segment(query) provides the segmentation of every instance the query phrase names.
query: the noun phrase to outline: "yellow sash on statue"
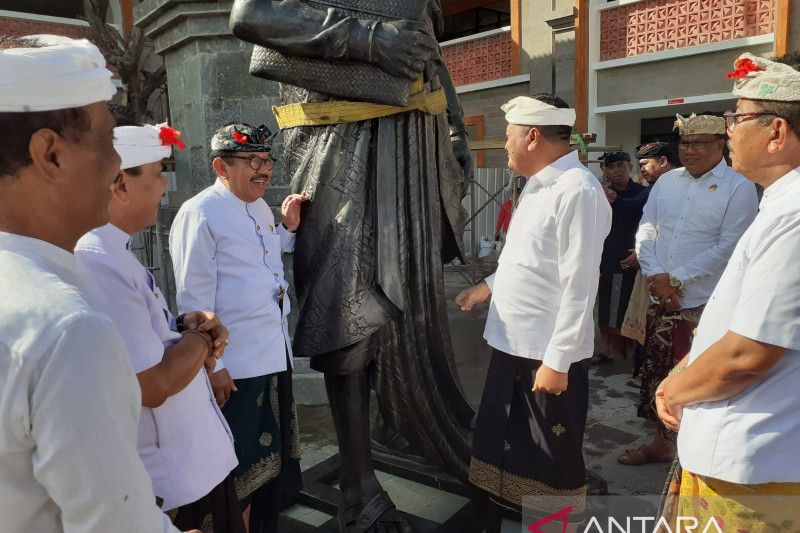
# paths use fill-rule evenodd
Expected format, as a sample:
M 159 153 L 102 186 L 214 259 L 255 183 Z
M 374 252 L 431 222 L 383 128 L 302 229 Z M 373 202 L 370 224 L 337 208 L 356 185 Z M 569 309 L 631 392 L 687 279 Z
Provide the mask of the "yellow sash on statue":
M 280 106 L 273 106 L 272 110 L 275 115 L 280 129 L 292 128 L 302 126 L 320 126 L 363 121 L 411 111 L 421 111 L 428 114 L 435 115 L 445 112 L 447 107 L 446 97 L 442 88 L 430 93 L 423 93 L 422 81 L 416 81 L 413 87 L 413 94 L 409 97 L 408 106 L 396 106 L 361 102 L 339 101 L 314 102 L 310 103 L 297 103 Z

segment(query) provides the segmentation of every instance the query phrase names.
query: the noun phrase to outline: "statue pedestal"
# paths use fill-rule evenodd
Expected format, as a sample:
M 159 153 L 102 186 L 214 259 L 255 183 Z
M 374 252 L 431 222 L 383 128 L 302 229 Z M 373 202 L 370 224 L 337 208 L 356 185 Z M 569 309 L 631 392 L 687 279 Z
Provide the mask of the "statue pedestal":
M 484 493 L 473 487 L 465 484 L 433 467 L 388 454 L 373 451 L 372 463 L 375 469 L 396 476 L 467 498 L 468 502 L 445 522 L 440 524 L 405 512 L 401 513 L 415 533 L 500 533 L 500 529 L 504 510 L 495 505 Z M 337 454 L 307 470 L 303 474 L 303 487 L 297 502 L 335 517 L 321 526 L 320 531 L 339 531 L 336 515 L 341 497 L 340 492 L 334 485 L 339 477 L 340 456 Z M 509 518 L 519 519 L 514 513 L 508 513 Z
M 254 125 L 267 124 L 274 132 L 278 129 L 271 108 L 279 103 L 278 84 L 249 76 L 249 66 L 252 46 L 237 39 L 230 32 L 228 25 L 231 3 L 191 0 L 145 0 L 134 6 L 135 22 L 155 44 L 155 52 L 163 57 L 166 65 L 171 125 L 181 131 L 188 148 L 175 154 L 176 190 L 169 191 L 166 204 L 159 216 L 160 230 L 166 234 L 176 211 L 184 201 L 213 183 L 215 177 L 211 167 L 210 140 L 216 130 L 227 123 L 241 121 Z M 298 404 L 327 403 L 322 375 L 309 369 L 306 361 L 297 359 L 295 366 L 295 395 Z M 289 185 L 279 157 L 265 199 L 275 210 L 289 192 Z M 174 282 L 170 279 L 160 284 L 174 303 Z M 166 239 L 162 239 L 160 250 L 162 258 L 167 258 Z M 291 284 L 291 261 L 285 258 L 287 278 Z M 168 277 L 172 276 L 170 260 L 161 262 L 168 266 Z M 275 151 L 280 155 L 281 147 L 279 136 Z

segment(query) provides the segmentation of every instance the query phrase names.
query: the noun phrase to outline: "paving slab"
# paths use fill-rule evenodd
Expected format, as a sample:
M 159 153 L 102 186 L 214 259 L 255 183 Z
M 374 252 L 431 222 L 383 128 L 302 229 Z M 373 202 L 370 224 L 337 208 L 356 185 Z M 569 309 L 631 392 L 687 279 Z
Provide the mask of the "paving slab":
M 632 361 L 621 359 L 604 365 L 593 365 L 590 370 L 590 405 L 587 421 L 584 455 L 587 467 L 606 479 L 611 494 L 657 495 L 661 493 L 669 465 L 663 464 L 633 467 L 618 463 L 617 457 L 627 449 L 636 447 L 649 441 L 656 425 L 636 417 L 638 390 L 627 385 L 632 370 Z M 479 306 L 468 314 L 458 310 L 453 302 L 456 294 L 468 285 L 458 273 L 448 272 L 446 276 L 446 288 L 452 340 L 462 388 L 470 404 L 476 409 L 480 402 L 491 350 L 481 338 L 488 306 Z M 465 498 L 381 472 L 377 472 L 378 479 L 401 510 L 441 524 L 467 502 Z M 328 406 L 298 406 L 298 413 L 301 436 L 301 467 L 305 470 L 337 453 L 335 433 Z M 280 533 L 304 533 L 301 527 L 319 527 L 332 517 L 304 506 L 295 505 L 284 514 L 298 530 L 287 529 L 292 525 L 281 524 Z M 518 533 L 526 530 L 521 523 L 504 519 L 502 533 Z M 376 407 L 373 397 L 372 410 Z

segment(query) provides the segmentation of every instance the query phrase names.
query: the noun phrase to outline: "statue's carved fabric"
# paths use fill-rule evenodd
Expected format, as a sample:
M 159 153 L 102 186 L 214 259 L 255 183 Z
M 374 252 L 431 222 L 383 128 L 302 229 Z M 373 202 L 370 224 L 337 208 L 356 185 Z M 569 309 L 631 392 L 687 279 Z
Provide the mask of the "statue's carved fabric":
M 299 321 L 294 340 L 295 355 L 323 357 L 367 338 L 376 355 L 373 379 L 385 420 L 430 459 L 464 479 L 469 455 L 470 422 L 473 412 L 462 395 L 456 373 L 448 328 L 442 264 L 459 254 L 465 218 L 461 204 L 467 182 L 453 155 L 446 115 L 433 116 L 418 112 L 407 113 L 360 122 L 316 127 L 297 127 L 284 132 L 285 159 L 294 192 L 307 191 L 311 201 L 305 206 L 295 248 L 295 282 L 299 303 Z M 307 5 L 301 8 L 306 19 L 305 35 L 279 36 L 281 53 L 312 57 L 304 43 L 327 38 L 329 47 L 345 46 L 335 32 L 350 23 L 322 12 L 315 22 Z M 257 44 L 271 48 L 271 29 L 285 22 L 280 16 L 291 16 L 290 6 L 299 2 L 272 2 L 271 17 L 263 23 Z M 341 99 L 291 85 L 282 85 L 282 98 L 285 104 Z M 436 57 L 424 69 L 425 92 L 440 88 L 441 57 Z M 378 251 L 390 247 L 397 260 L 388 265 L 378 263 Z M 399 283 L 399 297 L 388 298 L 381 285 Z M 339 56 L 347 52 L 334 49 L 316 57 Z M 397 228 L 387 240 L 386 227 Z M 387 173 L 385 161 L 396 162 Z

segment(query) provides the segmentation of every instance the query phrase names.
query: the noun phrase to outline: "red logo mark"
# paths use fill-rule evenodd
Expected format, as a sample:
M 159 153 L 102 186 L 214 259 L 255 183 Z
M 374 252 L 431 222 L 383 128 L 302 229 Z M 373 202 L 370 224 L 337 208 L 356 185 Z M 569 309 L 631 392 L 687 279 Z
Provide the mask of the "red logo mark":
M 573 506 L 569 506 L 537 521 L 529 526 L 528 529 L 530 533 L 545 533 L 538 528 L 544 525 L 560 519 L 562 529 L 561 533 L 565 533 L 569 524 L 569 515 L 573 510 Z

